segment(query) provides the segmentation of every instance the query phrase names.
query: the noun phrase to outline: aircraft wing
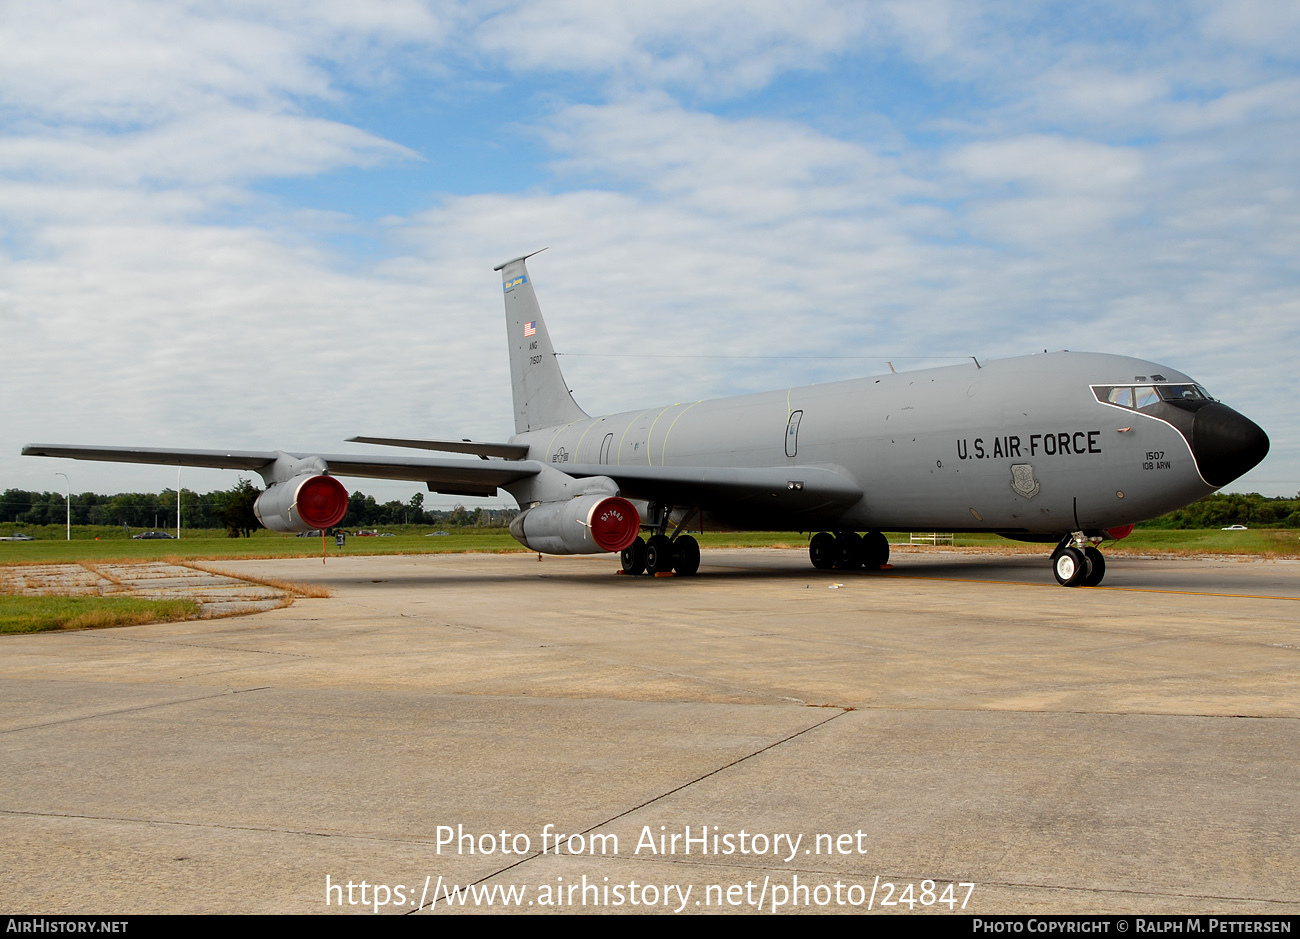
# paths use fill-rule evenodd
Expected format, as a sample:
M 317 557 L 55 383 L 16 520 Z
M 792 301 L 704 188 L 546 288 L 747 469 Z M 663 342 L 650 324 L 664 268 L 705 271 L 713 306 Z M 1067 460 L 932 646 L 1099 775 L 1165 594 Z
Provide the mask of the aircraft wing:
M 285 455 L 297 460 L 316 457 L 324 461 L 333 475 L 425 482 L 431 491 L 459 495 L 492 496 L 502 486 L 539 473 L 542 465 L 533 461 L 513 461 L 351 454 L 299 454 L 268 451 L 204 450 L 116 447 L 94 447 L 33 444 L 23 448 L 22 454 L 96 461 L 188 466 L 261 472 Z
M 685 467 L 560 464 L 554 468 L 576 477 L 609 476 L 627 497 L 679 505 L 697 505 L 724 510 L 764 509 L 784 513 L 847 509 L 862 498 L 862 489 L 846 475 L 832 468 L 808 466 L 768 467 Z M 543 465 L 537 461 L 468 459 L 355 454 L 291 453 L 276 451 L 100 447 L 34 444 L 23 447 L 23 455 L 54 457 L 84 460 L 244 470 L 263 473 L 284 456 L 299 460 L 315 457 L 324 461 L 332 475 L 424 482 L 431 491 L 457 495 L 494 496 L 499 488 L 540 473 Z
M 622 496 L 683 506 L 696 505 L 711 508 L 764 508 L 786 513 L 847 509 L 863 497 L 862 489 L 845 474 L 831 468 L 805 465 L 774 467 L 687 467 L 667 466 L 577 465 L 556 466 L 574 477 L 608 476 L 618 483 Z

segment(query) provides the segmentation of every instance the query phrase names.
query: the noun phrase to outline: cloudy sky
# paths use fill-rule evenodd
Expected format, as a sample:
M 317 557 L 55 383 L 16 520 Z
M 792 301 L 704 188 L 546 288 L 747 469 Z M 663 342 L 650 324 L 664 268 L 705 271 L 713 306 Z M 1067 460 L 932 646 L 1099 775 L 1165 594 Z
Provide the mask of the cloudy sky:
M 1300 5 L 1248 0 L 1182 3 L 884 2 L 419 2 L 0 2 L 0 488 L 61 489 L 64 469 L 75 491 L 157 490 L 175 483 L 175 470 L 19 458 L 24 442 L 342 450 L 351 434 L 506 438 L 512 426 L 498 262 L 549 245 L 529 266 L 570 386 L 590 414 L 838 378 L 947 362 L 946 356 L 1002 357 L 1061 347 L 1147 357 L 1187 372 L 1270 432 L 1272 455 L 1232 489 L 1293 496 L 1300 487 Z M 236 475 L 187 469 L 187 488 L 228 488 Z M 408 498 L 415 485 L 347 481 L 384 498 Z

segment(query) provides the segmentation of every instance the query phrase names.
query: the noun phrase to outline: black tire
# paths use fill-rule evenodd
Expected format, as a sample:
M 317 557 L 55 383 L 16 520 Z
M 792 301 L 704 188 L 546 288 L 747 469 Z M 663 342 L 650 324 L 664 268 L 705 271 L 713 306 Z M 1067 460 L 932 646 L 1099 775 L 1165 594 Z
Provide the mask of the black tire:
M 809 548 L 810 559 L 814 567 L 819 570 L 829 570 L 833 568 L 837 557 L 835 536 L 827 532 L 820 532 L 812 537 Z
M 862 567 L 864 553 L 862 539 L 856 532 L 841 532 L 836 537 L 836 555 L 835 568 L 841 570 L 854 570 Z
M 670 538 L 663 534 L 655 534 L 648 540 L 645 552 L 645 564 L 647 573 L 654 574 L 671 572 L 674 566 L 675 558 L 674 546 Z
M 681 535 L 673 543 L 675 551 L 675 571 L 680 576 L 691 576 L 697 573 L 700 563 L 700 550 L 697 540 L 691 535 Z
M 1053 556 L 1053 572 L 1056 579 L 1062 586 L 1072 587 L 1079 586 L 1088 575 L 1089 571 L 1089 566 L 1087 558 L 1083 552 L 1073 547 L 1067 547 L 1058 550 Z
M 863 540 L 863 565 L 868 569 L 878 569 L 886 565 L 889 557 L 889 544 L 886 537 L 880 532 L 873 531 L 868 533 Z
M 645 556 L 646 546 L 644 540 L 639 537 L 630 546 L 621 552 L 622 569 L 625 574 L 638 575 L 645 571 Z
M 1105 575 L 1106 566 L 1103 554 L 1095 547 L 1090 546 L 1084 549 L 1084 553 L 1089 565 L 1089 571 L 1087 575 L 1082 581 L 1082 586 L 1092 587 L 1099 586 Z

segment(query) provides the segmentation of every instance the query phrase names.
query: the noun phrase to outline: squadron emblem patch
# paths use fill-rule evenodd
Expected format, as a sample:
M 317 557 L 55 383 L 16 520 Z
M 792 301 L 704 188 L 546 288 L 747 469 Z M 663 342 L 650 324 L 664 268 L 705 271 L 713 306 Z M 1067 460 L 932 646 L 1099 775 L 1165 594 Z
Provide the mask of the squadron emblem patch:
M 1027 463 L 1011 465 L 1012 481 L 1012 488 L 1019 495 L 1031 499 L 1038 494 L 1041 488 L 1040 483 L 1034 478 L 1032 465 Z

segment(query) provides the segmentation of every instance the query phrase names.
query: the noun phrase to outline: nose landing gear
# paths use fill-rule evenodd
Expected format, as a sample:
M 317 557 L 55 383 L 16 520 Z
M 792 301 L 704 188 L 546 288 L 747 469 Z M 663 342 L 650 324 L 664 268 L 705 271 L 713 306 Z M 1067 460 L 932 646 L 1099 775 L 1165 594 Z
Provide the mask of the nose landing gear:
M 1076 532 L 1063 541 L 1052 554 L 1053 573 L 1058 583 L 1066 587 L 1084 586 L 1091 587 L 1099 585 L 1104 577 L 1106 568 L 1104 556 L 1100 552 L 1082 532 Z

